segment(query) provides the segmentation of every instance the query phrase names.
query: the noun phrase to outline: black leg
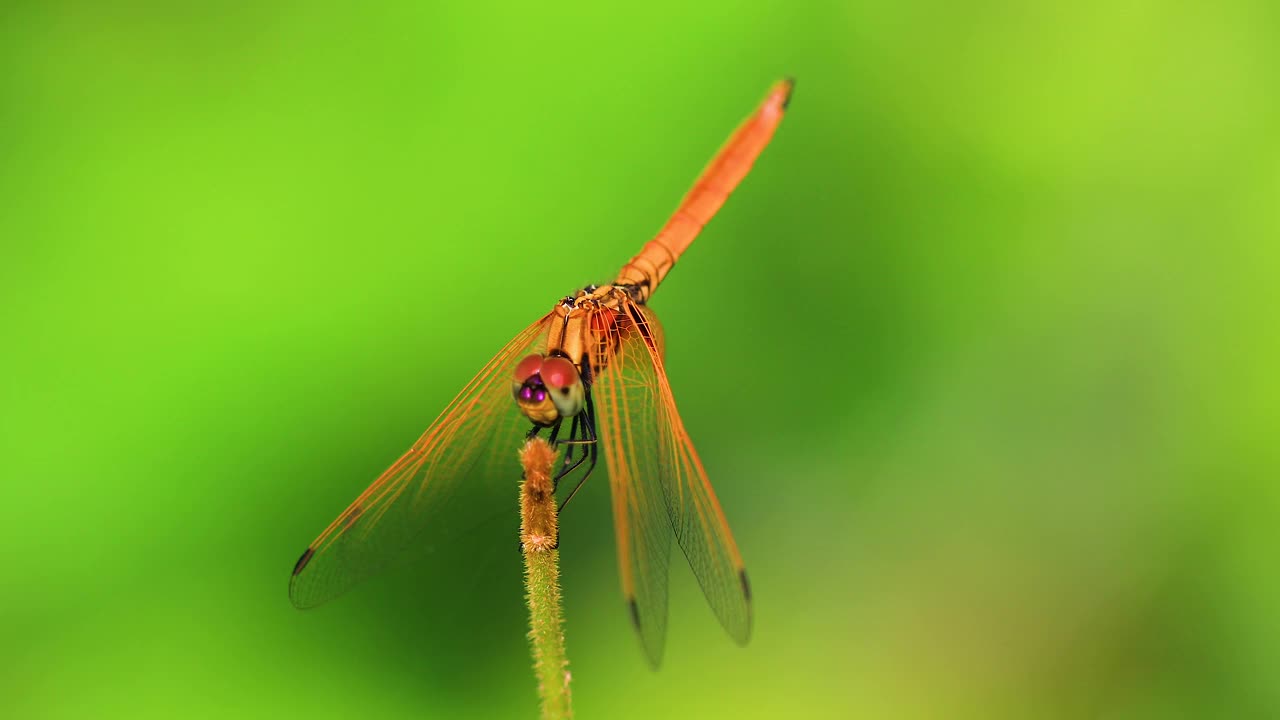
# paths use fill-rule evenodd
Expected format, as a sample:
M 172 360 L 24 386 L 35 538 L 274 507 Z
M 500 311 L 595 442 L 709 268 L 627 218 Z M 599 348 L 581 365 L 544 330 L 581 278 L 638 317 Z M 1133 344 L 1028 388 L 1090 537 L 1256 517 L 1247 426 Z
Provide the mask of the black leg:
M 594 404 L 588 388 L 583 421 L 581 425 L 583 430 L 584 442 L 590 444 L 589 451 L 584 452 L 575 465 L 561 474 L 562 477 L 578 467 L 589 455 L 590 463 L 580 479 L 573 489 L 561 504 L 557 512 L 562 512 L 569 502 L 582 486 L 596 467 L 598 459 L 598 446 L 595 428 Z
M 552 445 L 556 445 L 556 440 L 564 418 L 559 418 L 551 428 L 550 434 L 547 442 Z
M 563 461 L 562 468 L 568 467 L 573 458 L 575 447 L 578 443 L 570 442 L 561 443 L 567 446 Z M 576 416 L 572 419 L 569 434 L 570 441 L 578 436 L 580 417 Z M 566 471 L 562 470 L 557 477 L 562 476 Z
M 577 460 L 573 461 L 575 447 L 595 444 L 595 440 L 589 429 L 587 416 L 584 412 L 574 417 L 569 439 L 559 441 L 558 445 L 567 446 L 565 457 L 562 467 L 553 480 L 553 489 L 558 489 L 558 484 L 561 479 L 576 470 L 588 457 L 588 451 L 584 448 Z
M 567 461 L 565 465 L 557 475 L 553 482 L 554 489 L 558 489 L 559 480 L 573 472 L 584 462 L 588 459 L 588 451 L 584 450 L 579 458 L 570 466 Z M 560 444 L 568 445 L 571 448 L 577 445 L 585 445 L 590 444 L 594 449 L 594 441 L 582 440 L 580 441 L 564 441 Z

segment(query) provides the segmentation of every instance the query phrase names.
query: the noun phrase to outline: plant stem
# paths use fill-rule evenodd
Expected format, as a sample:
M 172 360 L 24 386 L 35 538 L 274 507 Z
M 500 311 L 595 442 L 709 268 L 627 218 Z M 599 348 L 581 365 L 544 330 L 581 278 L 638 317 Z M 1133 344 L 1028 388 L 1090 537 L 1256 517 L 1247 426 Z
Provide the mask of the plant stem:
M 558 578 L 558 538 L 557 514 L 551 471 L 557 454 L 543 438 L 535 437 L 527 442 L 520 453 L 524 479 L 521 488 L 521 545 L 525 563 L 526 598 L 529 606 L 531 629 L 529 634 L 542 709 L 542 720 L 562 720 L 572 717 L 570 682 L 562 625 L 562 604 Z

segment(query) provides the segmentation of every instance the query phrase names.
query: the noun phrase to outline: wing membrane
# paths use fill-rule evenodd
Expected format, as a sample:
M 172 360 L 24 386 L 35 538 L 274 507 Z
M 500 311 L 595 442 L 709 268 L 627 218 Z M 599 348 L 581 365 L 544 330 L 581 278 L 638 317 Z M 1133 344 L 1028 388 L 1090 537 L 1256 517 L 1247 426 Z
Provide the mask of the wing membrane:
M 610 312 L 607 327 L 611 354 L 593 386 L 598 432 L 609 470 L 622 583 L 641 641 L 655 668 L 662 657 L 667 616 L 667 582 L 670 542 L 672 531 L 690 564 L 708 602 L 724 628 L 740 645 L 748 642 L 751 626 L 750 596 L 743 564 L 723 513 L 701 463 L 679 417 L 662 363 L 661 332 L 655 316 L 644 306 L 627 302 L 622 313 Z
M 495 507 L 475 495 L 510 500 L 520 477 L 516 459 L 523 421 L 511 400 L 509 371 L 523 355 L 545 346 L 550 314 L 522 331 L 494 356 L 401 458 L 373 482 L 308 548 L 296 563 L 290 582 L 290 600 L 299 608 L 312 608 L 345 592 L 348 588 L 388 564 L 430 528 L 434 539 L 445 540 L 451 532 L 473 527 Z

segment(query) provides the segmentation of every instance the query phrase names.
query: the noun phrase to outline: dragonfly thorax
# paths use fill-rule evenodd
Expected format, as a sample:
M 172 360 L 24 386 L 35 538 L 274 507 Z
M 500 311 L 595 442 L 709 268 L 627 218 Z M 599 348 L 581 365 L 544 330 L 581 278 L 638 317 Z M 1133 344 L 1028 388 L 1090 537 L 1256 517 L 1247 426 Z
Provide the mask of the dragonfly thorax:
M 565 298 L 564 304 L 573 307 L 593 306 L 598 307 L 606 307 L 619 310 L 624 298 L 639 302 L 639 288 L 631 285 L 607 284 L 605 285 L 590 285 L 581 289 L 573 296 Z

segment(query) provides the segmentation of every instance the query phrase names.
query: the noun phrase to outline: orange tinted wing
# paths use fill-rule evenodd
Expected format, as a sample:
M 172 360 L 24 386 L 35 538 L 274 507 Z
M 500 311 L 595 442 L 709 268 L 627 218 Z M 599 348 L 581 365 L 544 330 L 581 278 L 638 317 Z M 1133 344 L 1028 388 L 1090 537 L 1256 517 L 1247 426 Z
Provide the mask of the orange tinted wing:
M 621 269 L 615 284 L 640 286 L 642 301 L 646 301 L 674 264 L 752 168 L 754 162 L 771 140 L 788 104 L 794 85 L 790 78 L 776 83 L 760 106 L 733 134 L 704 170 L 667 223 L 655 238 L 649 241 L 633 259 Z
M 606 332 L 616 350 L 597 373 L 592 388 L 598 441 L 602 448 L 609 473 L 621 584 L 631 618 L 651 665 L 656 669 L 662 660 L 667 622 L 668 568 L 672 536 L 661 482 L 663 455 L 662 436 L 657 430 L 659 400 L 648 362 L 637 362 L 647 356 L 637 326 L 623 314 L 610 310 L 599 310 L 593 318 L 597 331 Z
M 471 528 L 500 505 L 491 506 L 476 495 L 509 500 L 520 478 L 515 454 L 521 444 L 523 420 L 511 398 L 509 373 L 521 356 L 545 345 L 551 314 L 526 328 L 497 353 L 430 426 L 410 450 L 379 477 L 310 545 L 296 563 L 290 582 L 290 599 L 299 608 L 314 607 L 338 595 L 398 557 L 429 526 L 447 535 L 453 529 Z
M 667 576 L 672 529 L 709 603 L 725 630 L 741 645 L 748 641 L 751 629 L 751 606 L 745 569 L 726 520 L 692 444 L 680 420 L 662 364 L 659 326 L 653 313 L 644 306 L 626 302 L 625 312 L 613 314 L 613 355 L 598 376 L 592 392 L 597 412 L 597 429 L 609 469 L 623 590 L 648 657 L 655 668 L 661 660 L 667 615 Z

